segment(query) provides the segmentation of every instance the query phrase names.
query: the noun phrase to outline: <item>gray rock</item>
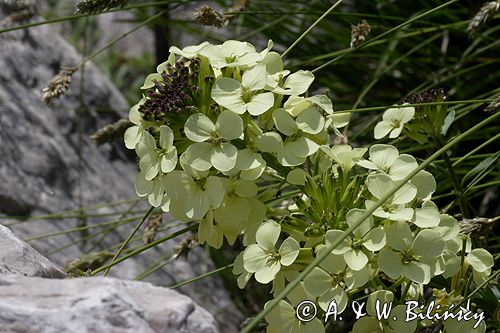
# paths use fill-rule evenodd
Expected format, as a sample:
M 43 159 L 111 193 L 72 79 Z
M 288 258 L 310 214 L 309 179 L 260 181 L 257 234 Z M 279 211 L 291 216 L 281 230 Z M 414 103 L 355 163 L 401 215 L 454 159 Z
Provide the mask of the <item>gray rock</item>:
M 18 274 L 31 277 L 58 278 L 62 278 L 66 277 L 66 274 L 50 261 L 41 255 L 33 248 L 18 238 L 7 228 L 1 225 L 0 226 L 0 274 Z
M 66 332 L 71 333 L 101 332 L 118 333 L 153 333 L 168 332 L 191 333 L 218 333 L 217 323 L 212 315 L 189 298 L 175 291 L 140 282 L 126 281 L 110 278 L 83 278 L 59 280 L 3 275 L 0 279 L 0 332 L 19 333 L 27 332 L 48 333 Z
M 20 237 L 28 238 L 50 233 L 61 233 L 29 241 L 31 246 L 60 266 L 87 253 L 108 249 L 124 241 L 144 214 L 145 205 L 137 200 L 133 183 L 137 168 L 133 155 L 125 150 L 121 141 L 97 147 L 87 137 L 99 128 L 128 114 L 129 106 L 120 92 L 91 62 L 85 66 L 84 81 L 80 80 L 82 71 L 75 72 L 69 91 L 47 108 L 41 98 L 41 90 L 58 72 L 61 67 L 77 65 L 83 57 L 49 25 L 0 34 L 0 143 L 0 221 Z M 237 332 L 241 318 L 220 278 L 212 277 L 188 285 L 179 289 L 220 319 L 220 328 L 225 332 Z M 147 277 L 147 281 L 166 286 L 203 274 L 216 268 L 202 248 L 191 250 L 188 257 L 175 260 Z M 112 269 L 110 275 L 126 279 L 134 279 L 161 258 L 171 254 L 180 240 L 172 240 L 120 264 Z M 96 206 L 85 211 L 87 224 L 92 227 L 99 223 L 115 221 L 133 216 L 135 220 L 115 225 L 110 231 L 103 227 L 88 228 L 89 238 L 85 243 L 80 239 L 86 235 L 76 232 L 62 233 L 77 226 L 77 210 L 81 200 L 83 207 Z M 170 229 L 158 235 L 164 235 L 179 228 L 172 222 Z M 83 106 L 84 111 L 79 122 L 75 113 Z M 0 21 L 9 8 L 0 6 Z M 78 133 L 79 126 L 82 132 L 81 142 Z M 130 245 L 141 246 L 141 240 Z M 53 216 L 62 211 L 64 216 Z M 82 157 L 80 161 L 78 146 Z

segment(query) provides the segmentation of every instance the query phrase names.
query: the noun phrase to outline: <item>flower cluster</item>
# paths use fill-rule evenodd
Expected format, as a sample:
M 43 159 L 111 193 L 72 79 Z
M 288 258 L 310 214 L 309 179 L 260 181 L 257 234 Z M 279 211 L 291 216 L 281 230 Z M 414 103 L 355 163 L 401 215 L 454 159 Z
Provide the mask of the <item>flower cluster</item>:
M 302 70 L 294 72 L 284 69 L 281 56 L 272 50 L 272 41 L 260 53 L 249 43 L 230 40 L 218 46 L 206 43 L 181 49 L 173 47 L 168 61 L 145 79 L 143 99 L 129 111 L 132 124 L 125 133 L 125 145 L 138 154 L 140 171 L 135 182 L 137 194 L 176 219 L 199 222 L 198 241 L 219 248 L 225 239 L 231 246 L 241 234 L 245 249 L 236 258 L 233 271 L 242 289 L 252 277 L 261 284 L 272 283 L 272 293 L 278 293 L 321 252 L 327 258 L 307 276 L 296 289 L 266 317 L 269 331 L 323 332 L 322 321 L 301 322 L 294 314 L 294 307 L 304 299 L 314 300 L 322 310 L 327 312 L 329 301 L 336 300 L 340 312 L 345 310 L 349 301 L 362 290 L 375 292 L 369 297 L 395 298 L 393 294 L 379 293 L 387 284 L 393 284 L 393 291 L 402 286 L 400 298 L 424 299 L 423 286 L 439 275 L 454 280 L 450 296 L 460 295 L 464 288 L 463 279 L 472 270 L 474 284 L 482 283 L 491 273 L 493 258 L 483 249 L 472 250 L 466 236 L 459 233 L 459 224 L 453 217 L 441 213 L 431 199 L 437 185 L 432 174 L 423 170 L 402 186 L 331 251 L 331 245 L 383 198 L 419 167 L 416 159 L 391 145 L 376 144 L 368 148 L 354 148 L 348 145 L 330 145 L 329 134 L 341 135 L 338 129 L 349 122 L 348 114 L 335 114 L 331 99 L 324 95 L 311 95 L 307 93 L 315 78 L 311 72 Z M 375 137 L 397 137 L 416 111 L 411 107 L 389 109 L 375 129 Z M 352 332 L 371 331 L 397 331 L 414 332 L 420 324 L 383 323 L 367 318 L 356 323 Z

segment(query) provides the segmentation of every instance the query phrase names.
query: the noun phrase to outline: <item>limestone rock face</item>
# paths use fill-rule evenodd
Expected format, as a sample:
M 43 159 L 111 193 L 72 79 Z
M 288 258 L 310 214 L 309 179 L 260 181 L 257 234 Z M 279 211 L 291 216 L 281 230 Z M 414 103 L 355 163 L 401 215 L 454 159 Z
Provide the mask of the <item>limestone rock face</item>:
M 9 274 L 18 274 L 31 277 L 58 278 L 62 278 L 66 277 L 66 274 L 50 261 L 41 255 L 33 248 L 18 238 L 7 228 L 1 225 L 0 226 L 0 275 Z
M 17 276 L 13 275 L 0 275 L 0 332 L 5 333 L 9 332 L 24 333 L 32 332 L 43 333 L 91 333 L 95 332 L 124 333 L 158 333 L 162 332 L 193 333 L 214 333 L 219 332 L 216 321 L 212 315 L 189 298 L 175 291 L 154 286 L 148 283 L 97 277 L 59 280 Z
M 83 56 L 48 24 L 28 29 L 0 34 L 0 222 L 60 267 L 89 252 L 97 252 L 107 249 L 113 253 L 117 248 L 108 249 L 124 241 L 139 222 L 147 207 L 136 196 L 133 182 L 138 169 L 133 154 L 125 149 L 122 140 L 98 147 L 88 138 L 97 129 L 127 115 L 129 104 L 109 79 L 91 62 L 73 75 L 69 91 L 49 106 L 42 101 L 41 90 L 62 68 L 78 65 Z M 221 330 L 225 332 L 236 332 L 242 320 L 220 278 L 211 277 L 178 289 L 205 308 L 218 319 Z M 201 247 L 189 252 L 187 258 L 179 258 L 148 276 L 145 280 L 159 286 L 168 286 L 205 273 L 216 268 Z M 134 279 L 150 267 L 174 254 L 174 248 L 184 237 L 180 236 L 113 267 L 109 275 L 125 279 Z M 165 221 L 157 238 L 186 226 L 173 221 Z M 0 21 L 12 12 L 7 2 L 0 2 Z M 77 227 L 81 221 L 91 228 L 81 232 L 66 232 Z M 141 246 L 141 239 L 130 243 L 130 247 Z M 85 210 L 83 215 L 78 212 L 81 203 L 83 208 L 94 207 Z M 28 238 L 47 235 L 32 241 Z M 99 222 L 109 224 L 99 227 Z

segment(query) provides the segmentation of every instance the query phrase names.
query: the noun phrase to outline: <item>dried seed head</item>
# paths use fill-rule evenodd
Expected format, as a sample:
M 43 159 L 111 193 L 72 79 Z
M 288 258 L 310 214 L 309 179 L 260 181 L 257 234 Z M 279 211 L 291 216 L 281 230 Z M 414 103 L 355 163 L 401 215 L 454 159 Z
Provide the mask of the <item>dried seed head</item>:
M 85 0 L 77 4 L 76 9 L 76 13 L 83 14 L 93 14 L 102 12 L 106 10 L 118 7 L 123 8 L 128 4 L 128 0 Z
M 199 245 L 196 235 L 191 235 L 181 241 L 174 249 L 175 253 L 174 254 L 173 259 L 178 259 L 176 258 L 182 257 L 186 258 L 190 250 Z
M 468 25 L 467 30 L 470 38 L 474 37 L 478 31 L 488 23 L 495 15 L 500 9 L 500 0 L 495 0 L 497 1 L 492 1 L 484 3 L 481 7 L 477 14 L 472 18 Z
M 470 219 L 465 219 L 465 218 L 460 221 L 459 220 L 460 228 L 460 232 L 464 234 L 468 234 L 480 232 L 483 228 L 489 225 L 491 225 L 491 226 L 496 222 L 500 220 L 500 217 L 491 218 L 487 218 L 478 217 Z
M 127 128 L 131 127 L 134 124 L 129 120 L 125 118 L 119 120 L 116 122 L 109 124 L 102 128 L 101 128 L 94 133 L 90 137 L 98 146 L 108 142 L 114 141 L 115 139 L 122 138 Z
M 500 110 L 500 96 L 497 96 L 485 109 L 486 112 L 495 112 L 499 110 Z
M 150 216 L 144 230 L 142 237 L 142 239 L 145 244 L 149 244 L 155 240 L 156 234 L 159 228 L 162 224 L 162 220 L 163 214 L 156 214 L 151 216 Z
M 193 21 L 208 26 L 214 26 L 220 28 L 224 25 L 225 19 L 222 13 L 215 10 L 210 7 L 205 5 L 199 8 L 193 15 Z
M 414 94 L 407 99 L 402 102 L 407 102 L 411 104 L 429 103 L 438 102 L 442 102 L 446 100 L 446 96 L 444 92 L 444 89 L 440 88 L 436 89 L 433 89 L 429 90 L 419 93 Z
M 67 90 L 71 81 L 71 77 L 77 68 L 73 67 L 69 68 L 62 68 L 58 74 L 47 84 L 47 86 L 42 89 L 42 97 L 46 104 L 50 104 L 52 100 L 57 98 L 64 94 Z
M 362 20 L 362 22 L 356 25 L 352 25 L 351 28 L 351 40 L 350 47 L 352 48 L 356 47 L 365 41 L 366 37 L 369 33 L 371 31 L 371 27 L 367 22 L 366 20 Z

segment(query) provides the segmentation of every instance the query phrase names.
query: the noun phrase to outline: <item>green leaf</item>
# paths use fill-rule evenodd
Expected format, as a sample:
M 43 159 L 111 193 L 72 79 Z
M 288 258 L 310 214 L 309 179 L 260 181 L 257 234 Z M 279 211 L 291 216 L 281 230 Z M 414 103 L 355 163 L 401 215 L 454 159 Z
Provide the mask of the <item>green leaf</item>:
M 455 112 L 454 110 L 450 110 L 445 118 L 441 128 L 441 135 L 446 136 L 447 133 L 449 128 L 453 122 L 455 118 Z
M 466 174 L 462 180 L 462 185 L 464 185 L 470 179 L 476 175 L 475 179 L 469 184 L 473 184 L 478 177 L 485 172 L 491 167 L 496 164 L 495 163 L 500 156 L 500 152 L 497 152 L 497 153 L 487 158 L 482 161 Z

